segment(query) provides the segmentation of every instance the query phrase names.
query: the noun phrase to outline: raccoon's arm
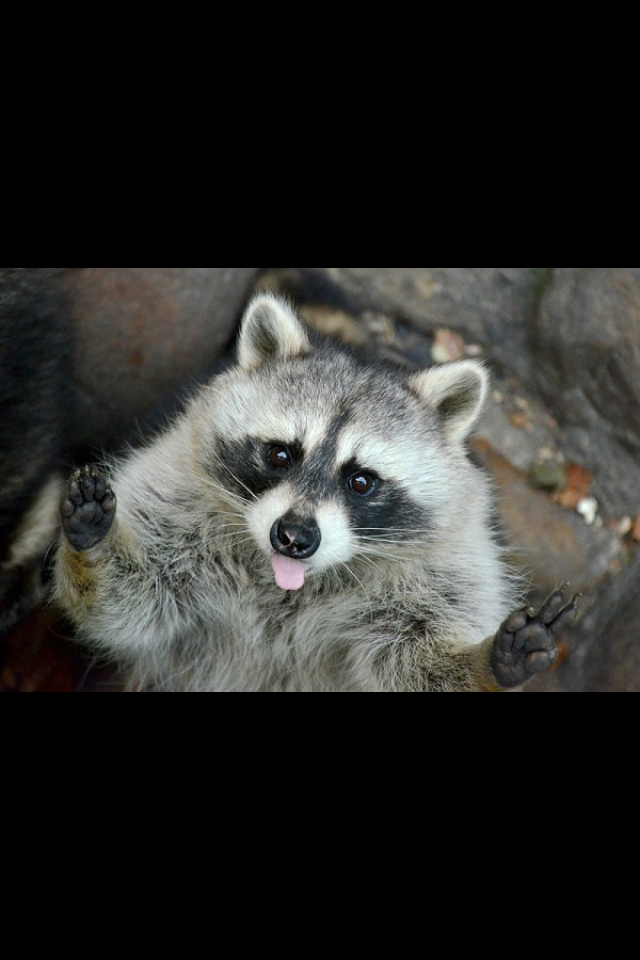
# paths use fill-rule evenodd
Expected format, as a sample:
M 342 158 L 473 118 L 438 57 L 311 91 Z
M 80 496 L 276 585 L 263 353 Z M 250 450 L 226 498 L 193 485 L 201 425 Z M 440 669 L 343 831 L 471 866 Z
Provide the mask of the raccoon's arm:
M 436 692 L 496 692 L 520 687 L 537 675 L 550 669 L 559 658 L 555 639 L 572 624 L 578 610 L 580 595 L 567 602 L 566 585 L 553 594 L 537 613 L 530 608 L 513 613 L 499 629 L 496 635 L 481 642 L 467 644 L 430 639 L 417 638 L 412 642 L 402 644 L 396 652 L 397 660 L 394 666 L 394 673 L 402 688 L 409 690 L 421 689 Z
M 387 659 L 377 664 L 381 689 L 399 692 L 497 692 L 502 689 L 493 671 L 492 666 L 495 638 L 491 637 L 480 643 L 462 643 L 451 640 L 427 638 L 420 636 L 404 641 L 389 652 Z
M 86 468 L 72 476 L 63 497 L 61 507 L 63 531 L 56 558 L 55 573 L 55 597 L 83 636 L 115 655 L 128 655 L 154 644 L 170 642 L 181 627 L 176 601 L 164 582 L 153 556 L 153 541 L 139 519 L 116 509 L 115 497 L 102 476 L 93 469 Z

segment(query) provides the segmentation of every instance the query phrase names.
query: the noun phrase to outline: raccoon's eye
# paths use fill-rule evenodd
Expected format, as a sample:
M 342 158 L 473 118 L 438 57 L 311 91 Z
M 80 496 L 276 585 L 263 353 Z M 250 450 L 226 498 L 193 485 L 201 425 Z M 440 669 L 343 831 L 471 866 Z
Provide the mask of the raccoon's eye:
M 374 491 L 377 485 L 377 478 L 368 473 L 362 472 L 356 472 L 347 482 L 348 489 L 361 496 L 368 496 Z
M 281 469 L 286 469 L 292 466 L 293 461 L 293 457 L 288 447 L 282 444 L 274 444 L 269 451 L 269 460 L 272 466 Z

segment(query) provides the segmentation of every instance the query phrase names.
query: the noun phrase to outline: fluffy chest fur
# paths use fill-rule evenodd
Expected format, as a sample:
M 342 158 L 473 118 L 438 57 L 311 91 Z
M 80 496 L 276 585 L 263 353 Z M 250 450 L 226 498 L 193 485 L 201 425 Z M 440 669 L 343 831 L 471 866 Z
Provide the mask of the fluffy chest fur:
M 397 657 L 405 658 L 417 647 L 436 660 L 459 644 L 481 642 L 509 606 L 509 588 L 495 590 L 502 569 L 499 555 L 489 536 L 471 552 L 465 542 L 460 544 L 465 563 L 449 539 L 445 548 L 410 564 L 385 559 L 372 563 L 355 561 L 309 579 L 303 591 L 286 593 L 276 587 L 268 560 L 256 554 L 249 541 L 232 543 L 185 532 L 180 536 L 150 539 L 139 580 L 133 574 L 129 557 L 112 569 L 110 579 L 130 584 L 125 617 L 119 622 L 113 609 L 102 631 L 112 645 L 119 644 L 132 665 L 132 686 L 148 689 L 206 691 L 379 691 L 406 688 L 406 680 L 398 670 Z M 415 689 L 428 689 L 428 680 L 415 680 Z M 132 617 L 131 612 L 139 598 L 145 598 Z

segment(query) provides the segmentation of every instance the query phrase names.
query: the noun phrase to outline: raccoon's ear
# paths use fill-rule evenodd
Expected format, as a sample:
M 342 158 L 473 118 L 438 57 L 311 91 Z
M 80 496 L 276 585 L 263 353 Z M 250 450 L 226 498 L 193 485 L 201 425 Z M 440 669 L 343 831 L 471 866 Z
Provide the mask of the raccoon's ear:
M 473 361 L 462 361 L 446 364 L 411 376 L 411 387 L 421 400 L 438 418 L 445 436 L 454 440 L 463 440 L 472 432 L 484 408 L 489 386 L 489 374 L 480 363 Z
M 249 306 L 243 319 L 240 333 L 238 357 L 240 365 L 247 370 L 258 368 L 270 359 L 277 357 L 283 358 L 309 353 L 311 345 L 303 326 L 287 302 L 268 294 L 257 296 Z

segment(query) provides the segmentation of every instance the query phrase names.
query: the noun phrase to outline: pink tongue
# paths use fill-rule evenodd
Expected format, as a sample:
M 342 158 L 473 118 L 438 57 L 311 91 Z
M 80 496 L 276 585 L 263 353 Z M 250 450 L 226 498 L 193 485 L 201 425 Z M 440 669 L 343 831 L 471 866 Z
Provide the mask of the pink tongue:
M 299 590 L 304 586 L 306 571 L 306 567 L 304 563 L 283 556 L 279 554 L 275 554 L 272 559 L 274 573 L 277 586 L 283 590 L 288 591 L 295 591 Z

